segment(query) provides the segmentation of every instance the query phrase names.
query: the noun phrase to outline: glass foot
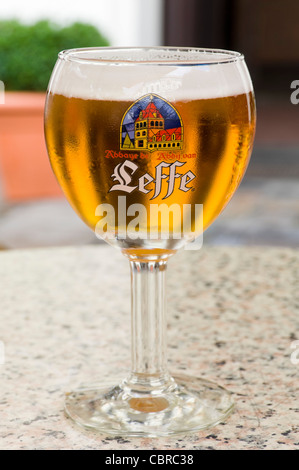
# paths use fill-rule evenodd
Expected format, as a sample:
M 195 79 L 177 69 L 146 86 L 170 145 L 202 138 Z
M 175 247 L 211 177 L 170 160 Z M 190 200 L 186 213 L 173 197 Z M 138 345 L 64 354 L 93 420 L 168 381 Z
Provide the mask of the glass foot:
M 108 435 L 121 436 L 138 436 L 149 437 L 168 436 L 206 429 L 224 421 L 233 410 L 234 404 L 231 393 L 214 383 L 204 379 L 185 376 L 176 376 L 170 380 L 168 386 L 161 391 L 156 389 L 149 392 L 130 389 L 125 381 L 118 386 L 94 387 L 88 387 L 79 389 L 66 395 L 65 408 L 66 414 L 78 424 L 82 426 L 100 431 Z

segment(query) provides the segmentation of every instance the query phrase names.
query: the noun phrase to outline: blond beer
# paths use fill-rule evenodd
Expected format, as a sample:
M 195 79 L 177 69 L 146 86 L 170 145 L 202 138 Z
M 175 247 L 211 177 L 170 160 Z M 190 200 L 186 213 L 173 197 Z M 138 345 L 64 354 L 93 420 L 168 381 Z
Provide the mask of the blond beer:
M 45 132 L 48 152 L 53 170 L 68 200 L 79 215 L 93 231 L 101 224 L 109 237 L 108 242 L 125 248 L 175 249 L 200 232 L 197 222 L 201 217 L 202 223 L 201 231 L 206 229 L 225 207 L 238 186 L 245 172 L 251 153 L 255 127 L 255 105 L 250 78 L 231 57 L 222 65 L 220 74 L 216 63 L 199 69 L 195 66 L 175 66 L 171 63 L 163 69 L 153 63 L 149 68 L 140 61 L 135 69 L 124 63 L 119 74 L 113 65 L 103 65 L 103 74 L 98 74 L 98 61 L 93 62 L 92 53 L 82 51 L 83 62 L 69 60 L 68 55 L 64 56 L 64 66 L 54 70 L 47 98 L 45 120 Z M 195 210 L 199 204 L 203 208 L 202 215 Z M 88 87 L 83 81 L 88 71 Z
M 160 122 L 162 114 L 154 107 L 147 120 L 138 118 L 141 128 L 131 132 L 148 137 L 150 124 L 157 124 L 158 130 L 149 144 L 140 146 L 140 136 L 135 144 L 128 134 L 122 139 L 120 126 L 122 119 L 131 103 L 123 101 L 105 101 L 51 94 L 48 98 L 46 121 L 46 137 L 49 155 L 54 172 L 70 203 L 87 224 L 94 230 L 99 219 L 96 214 L 96 209 L 99 205 L 110 203 L 116 210 L 116 219 L 121 219 L 117 209 L 119 195 L 126 195 L 126 207 L 138 203 L 149 209 L 150 205 L 168 204 L 166 205 L 203 204 L 203 229 L 207 228 L 227 204 L 240 182 L 248 164 L 254 133 L 254 101 L 252 93 L 210 99 L 203 99 L 171 103 L 181 120 L 181 140 L 178 132 L 171 138 L 161 138 Z M 123 169 L 123 175 L 130 179 L 132 191 L 113 190 L 113 175 L 115 179 L 115 168 Z M 177 161 L 177 166 L 173 173 L 176 175 L 171 194 L 167 191 L 168 169 Z M 163 163 L 163 171 L 160 192 L 155 191 L 155 169 Z M 150 231 L 148 217 L 141 221 L 140 233 Z M 181 179 L 178 175 L 188 174 L 184 190 L 180 190 Z M 138 182 L 144 175 L 148 175 L 142 191 Z M 112 227 L 116 238 L 119 227 L 117 220 L 116 227 Z M 163 220 L 160 220 L 158 230 L 163 232 Z M 173 231 L 182 229 L 171 225 L 170 238 Z M 131 167 L 136 169 L 133 175 Z M 159 247 L 158 240 L 154 244 Z

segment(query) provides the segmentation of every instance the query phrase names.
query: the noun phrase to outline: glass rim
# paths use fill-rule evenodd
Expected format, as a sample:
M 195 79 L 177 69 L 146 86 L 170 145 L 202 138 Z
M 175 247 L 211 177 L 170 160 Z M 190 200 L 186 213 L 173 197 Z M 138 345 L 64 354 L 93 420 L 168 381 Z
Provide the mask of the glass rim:
M 230 63 L 244 60 L 244 55 L 239 52 L 230 50 L 213 48 L 179 47 L 169 46 L 135 47 L 120 47 L 106 46 L 102 47 L 91 47 L 67 49 L 63 50 L 58 53 L 59 60 L 83 63 L 119 65 L 173 65 L 177 66 L 184 65 L 210 65 Z

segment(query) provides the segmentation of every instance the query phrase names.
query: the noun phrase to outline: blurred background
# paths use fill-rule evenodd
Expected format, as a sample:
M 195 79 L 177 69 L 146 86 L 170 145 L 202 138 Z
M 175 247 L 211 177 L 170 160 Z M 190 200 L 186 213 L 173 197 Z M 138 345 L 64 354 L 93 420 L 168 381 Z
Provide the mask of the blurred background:
M 293 87 L 299 79 L 299 0 L 170 0 L 87 0 L 80 2 L 64 0 L 46 2 L 11 0 L 0 5 L 0 79 L 5 87 L 4 101 L 0 88 L 0 248 L 5 249 L 99 243 L 95 236 L 74 213 L 62 195 L 50 168 L 43 138 L 43 109 L 46 87 L 59 50 L 72 47 L 107 45 L 116 46 L 153 46 L 157 45 L 226 48 L 244 53 L 254 83 L 258 116 L 255 146 L 249 167 L 236 195 L 225 210 L 204 235 L 204 244 L 299 246 L 299 103 L 299 94 Z

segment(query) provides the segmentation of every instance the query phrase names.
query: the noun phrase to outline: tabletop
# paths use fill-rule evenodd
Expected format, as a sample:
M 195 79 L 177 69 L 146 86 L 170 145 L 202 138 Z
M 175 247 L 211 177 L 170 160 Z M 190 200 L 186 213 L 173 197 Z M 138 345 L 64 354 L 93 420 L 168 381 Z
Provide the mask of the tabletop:
M 204 247 L 197 251 L 182 250 L 169 260 L 167 272 L 168 325 L 167 334 L 169 371 L 210 378 L 233 392 L 237 408 L 227 421 L 207 430 L 169 438 L 132 438 L 112 437 L 79 427 L 64 415 L 63 406 L 65 392 L 82 383 L 112 376 L 125 377 L 130 367 L 130 280 L 128 260 L 117 250 L 107 245 L 80 246 L 0 251 L 0 379 L 0 448 L 15 450 L 177 450 L 231 449 L 236 450 L 273 449 L 288 450 L 299 449 L 299 250 L 273 247 Z

